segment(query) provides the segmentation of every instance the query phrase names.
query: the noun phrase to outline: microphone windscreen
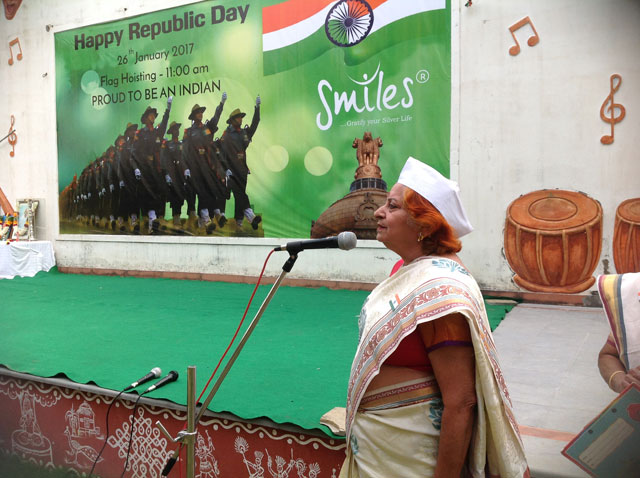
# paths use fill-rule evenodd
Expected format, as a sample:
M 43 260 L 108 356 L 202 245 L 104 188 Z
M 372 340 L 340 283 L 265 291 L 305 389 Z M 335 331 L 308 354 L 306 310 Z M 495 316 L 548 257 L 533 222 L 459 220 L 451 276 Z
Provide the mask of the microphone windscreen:
M 343 231 L 338 236 L 338 247 L 343 250 L 348 250 L 352 249 L 356 247 L 357 239 L 356 234 L 350 231 Z

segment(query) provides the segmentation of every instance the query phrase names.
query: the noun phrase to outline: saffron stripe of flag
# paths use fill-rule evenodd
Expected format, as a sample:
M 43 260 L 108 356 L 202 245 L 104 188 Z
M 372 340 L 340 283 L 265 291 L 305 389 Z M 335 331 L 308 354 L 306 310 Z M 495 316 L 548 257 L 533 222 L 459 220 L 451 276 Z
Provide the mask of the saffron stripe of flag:
M 322 3 L 330 3 L 317 12 L 292 24 L 279 29 L 265 33 L 265 27 L 264 26 L 265 20 L 263 15 L 263 51 L 270 51 L 285 47 L 299 42 L 311 36 L 323 26 L 327 15 L 332 6 L 330 1 Z M 299 0 L 290 0 L 296 2 Z
M 313 16 L 326 9 L 331 7 L 335 0 L 291 0 L 263 8 L 262 12 L 263 34 L 274 32 L 296 24 Z

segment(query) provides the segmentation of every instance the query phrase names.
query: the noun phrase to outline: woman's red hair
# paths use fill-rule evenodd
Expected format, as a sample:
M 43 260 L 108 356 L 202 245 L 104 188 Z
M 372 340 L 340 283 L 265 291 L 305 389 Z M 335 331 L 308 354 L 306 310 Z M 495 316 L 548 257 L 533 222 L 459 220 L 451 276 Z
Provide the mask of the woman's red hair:
M 423 251 L 428 254 L 436 254 L 440 255 L 459 252 L 462 248 L 460 240 L 456 236 L 454 230 L 432 203 L 419 194 L 406 186 L 403 197 L 405 209 L 418 226 L 430 232 L 422 242 Z

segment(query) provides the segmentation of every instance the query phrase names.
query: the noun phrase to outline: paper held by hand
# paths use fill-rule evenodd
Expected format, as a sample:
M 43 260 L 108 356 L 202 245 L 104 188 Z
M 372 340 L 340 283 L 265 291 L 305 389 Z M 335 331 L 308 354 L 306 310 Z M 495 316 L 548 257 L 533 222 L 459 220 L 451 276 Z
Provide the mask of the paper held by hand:
M 326 426 L 336 435 L 341 436 L 345 436 L 346 432 L 345 428 L 346 418 L 346 409 L 343 407 L 335 407 L 323 415 L 320 420 L 320 423 Z

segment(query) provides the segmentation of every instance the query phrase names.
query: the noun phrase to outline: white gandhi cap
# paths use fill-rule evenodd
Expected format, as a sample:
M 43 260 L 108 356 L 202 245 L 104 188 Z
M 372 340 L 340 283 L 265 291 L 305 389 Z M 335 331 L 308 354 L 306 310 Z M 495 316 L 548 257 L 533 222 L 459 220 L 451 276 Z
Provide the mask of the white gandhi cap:
M 397 182 L 412 189 L 433 204 L 455 231 L 457 237 L 461 237 L 471 232 L 473 228 L 468 220 L 458 194 L 459 188 L 457 183 L 446 178 L 436 170 L 428 165 L 412 157 L 409 157 L 401 172 Z

